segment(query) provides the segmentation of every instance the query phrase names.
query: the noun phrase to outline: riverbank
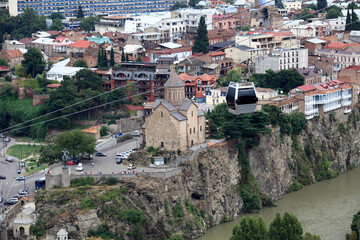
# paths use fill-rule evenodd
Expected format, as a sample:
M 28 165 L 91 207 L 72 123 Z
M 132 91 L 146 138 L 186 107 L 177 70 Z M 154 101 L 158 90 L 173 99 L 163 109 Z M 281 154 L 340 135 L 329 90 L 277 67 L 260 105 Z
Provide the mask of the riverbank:
M 233 221 L 221 224 L 207 230 L 205 234 L 197 240 L 228 240 L 232 234 L 232 229 L 234 225 L 239 223 L 240 219 L 245 216 L 262 216 L 268 224 L 272 221 L 277 213 L 285 213 L 286 211 L 294 213 L 302 225 L 304 232 L 310 232 L 314 234 L 320 235 L 322 240 L 340 240 L 345 239 L 345 234 L 350 232 L 350 225 L 354 214 L 360 210 L 360 166 L 345 173 L 341 174 L 336 178 L 322 181 L 314 184 L 303 187 L 301 190 L 283 195 L 283 198 L 276 202 L 277 207 L 264 208 L 257 214 L 242 214 Z

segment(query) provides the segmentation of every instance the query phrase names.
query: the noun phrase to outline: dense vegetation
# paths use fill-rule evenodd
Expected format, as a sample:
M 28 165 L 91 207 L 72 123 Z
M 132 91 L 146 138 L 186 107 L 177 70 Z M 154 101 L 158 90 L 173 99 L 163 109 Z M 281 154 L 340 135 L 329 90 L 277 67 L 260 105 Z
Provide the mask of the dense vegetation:
M 358 240 L 359 227 L 360 215 L 360 211 L 358 211 L 353 217 L 352 222 L 350 228 L 351 226 L 351 232 L 350 234 L 346 234 L 346 240 Z
M 238 225 L 233 226 L 233 232 L 232 236 L 230 240 L 288 240 L 320 240 L 319 236 L 308 233 L 303 234 L 303 230 L 301 224 L 297 219 L 295 215 L 285 212 L 282 218 L 278 212 L 275 218 L 271 223 L 269 229 L 267 229 L 265 221 L 263 220 L 261 216 L 256 219 L 250 216 L 243 217 Z

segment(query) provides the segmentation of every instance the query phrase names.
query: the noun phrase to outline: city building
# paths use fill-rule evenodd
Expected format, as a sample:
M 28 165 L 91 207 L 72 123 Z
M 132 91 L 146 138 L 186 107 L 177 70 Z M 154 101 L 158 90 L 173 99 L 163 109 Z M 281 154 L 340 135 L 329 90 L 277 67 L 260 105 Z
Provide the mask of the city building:
M 4 58 L 7 61 L 10 68 L 14 67 L 19 64 L 20 64 L 23 59 L 24 61 L 23 53 L 18 49 L 5 49 L 7 50 L 2 50 L 0 56 Z
M 208 32 L 209 44 L 211 45 L 224 42 L 234 41 L 235 39 L 235 29 L 220 29 L 216 28 L 218 29 L 209 30 Z
M 186 27 L 186 31 L 196 33 L 199 23 L 201 16 L 205 16 L 205 22 L 207 25 L 207 30 L 212 30 L 213 28 L 211 22 L 212 24 L 212 16 L 217 14 L 222 13 L 215 9 L 196 9 L 187 8 L 183 9 L 180 9 L 175 12 L 174 13 L 172 17 L 173 18 L 180 18 L 185 21 Z
M 339 16 L 338 18 L 330 19 L 326 20 L 329 22 L 330 30 L 331 32 L 335 30 L 339 30 L 344 31 L 345 29 L 346 21 L 346 17 L 343 17 Z
M 313 22 L 301 25 L 291 27 L 290 30 L 296 37 L 306 37 L 310 38 L 317 37 L 322 37 L 326 36 L 330 34 L 330 26 L 329 22 L 321 21 L 315 21 Z
M 126 1 L 119 0 L 107 1 L 95 1 L 73 0 L 62 1 L 56 0 L 43 1 L 23 0 L 11 0 L 9 3 L 9 11 L 11 16 L 15 16 L 23 13 L 25 8 L 28 7 L 33 8 L 38 15 L 50 16 L 52 12 L 59 11 L 65 18 L 73 18 L 77 16 L 78 7 L 81 5 L 85 16 L 109 15 L 142 13 L 157 12 L 168 11 L 175 2 L 174 0 L 163 0 L 141 1 L 132 0 Z
M 308 68 L 308 49 L 302 49 L 280 49 L 272 52 L 271 54 L 262 56 L 257 56 L 255 62 L 255 73 L 265 73 L 267 69 L 272 69 L 273 71 L 277 71 L 286 69 L 299 68 Z
M 321 71 L 317 70 L 318 69 L 302 68 L 298 68 L 296 69 L 304 78 L 305 85 L 307 84 L 311 85 L 316 84 L 322 82 L 322 75 Z
M 230 47 L 225 49 L 224 52 L 226 53 L 226 57 L 229 58 L 233 59 L 234 62 L 240 64 L 244 62 L 255 62 L 256 57 L 259 56 L 265 55 L 267 54 L 267 50 L 262 50 L 253 48 L 243 45 L 235 45 L 237 46 Z
M 200 76 L 191 76 L 184 73 L 183 73 L 179 75 L 180 79 L 185 83 L 185 93 L 186 97 L 190 99 L 194 99 L 196 103 L 205 103 L 206 101 L 206 93 L 215 87 L 217 82 L 217 79 L 215 75 L 212 75 L 204 74 Z
M 283 4 L 284 8 L 289 12 L 295 10 L 300 10 L 302 7 L 302 1 L 292 0 L 294 1 L 286 0 L 288 1 L 284 1 Z
M 174 71 L 170 76 L 168 81 L 164 85 L 164 99 L 157 99 L 152 106 L 152 112 L 145 120 L 145 132 L 146 146 L 147 148 L 151 146 L 157 148 L 157 147 L 169 150 L 185 150 L 191 147 L 205 142 L 205 116 L 203 112 L 199 110 L 197 105 L 185 97 L 185 84 Z
M 338 74 L 338 79 L 343 82 L 350 83 L 354 83 L 360 86 L 360 66 L 350 66 L 341 70 Z
M 26 46 L 25 44 L 15 40 L 5 40 L 3 44 L 2 43 L 2 48 L 3 50 L 10 49 L 17 49 L 24 48 L 25 50 Z
M 75 61 L 80 60 L 84 61 L 86 63 L 87 67 L 94 67 L 98 66 L 98 55 L 99 49 L 97 45 L 94 42 L 90 41 L 83 40 L 79 40 L 67 46 L 67 54 L 70 58 L 70 62 L 69 65 L 71 66 L 73 65 Z
M 261 101 L 268 100 L 270 99 L 278 96 L 278 91 L 270 88 L 261 88 L 257 87 L 256 90 L 257 96 L 260 102 Z
M 351 112 L 351 108 L 354 103 L 357 102 L 357 97 L 358 93 L 353 92 L 354 88 L 350 85 L 344 83 L 338 80 L 334 80 L 314 85 L 306 85 L 300 86 L 290 91 L 299 100 L 299 110 L 304 113 L 306 119 L 308 120 L 314 118 L 315 116 L 322 115 L 337 109 L 343 108 L 345 114 Z M 356 96 L 352 95 L 355 93 Z
M 55 40 L 51 38 L 39 38 L 31 42 L 30 46 L 38 49 L 43 52 L 49 57 L 51 58 L 56 57 L 62 57 L 66 56 L 67 50 L 67 46 L 73 43 L 72 41 L 65 37 L 57 37 Z
M 216 105 L 227 102 L 226 101 L 226 99 L 227 87 L 219 87 L 221 88 L 209 89 L 210 90 L 206 92 L 206 104 L 209 105 Z

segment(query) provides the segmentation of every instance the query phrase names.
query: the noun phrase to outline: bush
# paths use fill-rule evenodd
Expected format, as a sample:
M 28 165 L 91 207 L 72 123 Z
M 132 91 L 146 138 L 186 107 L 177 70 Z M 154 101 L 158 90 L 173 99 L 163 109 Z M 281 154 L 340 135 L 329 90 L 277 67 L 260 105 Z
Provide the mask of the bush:
M 121 218 L 122 220 L 126 220 L 131 224 L 139 223 L 143 221 L 144 219 L 143 215 L 141 211 L 137 209 L 128 209 L 130 210 L 125 210 L 122 214 Z
M 44 235 L 45 233 L 45 223 L 43 221 L 43 215 L 41 214 L 36 221 L 34 225 L 31 225 L 30 230 L 34 236 L 40 237 Z
M 70 182 L 70 187 L 77 187 L 82 186 L 93 185 L 94 179 L 93 177 L 88 177 L 84 178 L 79 178 L 71 179 Z
M 164 201 L 165 212 L 167 217 L 168 216 L 169 217 L 170 216 L 170 212 L 168 203 L 166 199 Z
M 107 177 L 106 184 L 109 185 L 116 185 L 117 183 L 117 179 L 114 177 L 109 177 L 108 179 Z
M 251 193 L 244 189 L 242 189 L 241 192 L 241 198 L 243 199 L 244 205 L 243 210 L 244 208 L 244 212 L 248 213 L 253 212 L 257 212 L 260 210 L 261 206 L 261 199 L 257 193 Z
M 106 136 L 108 135 L 108 131 L 107 133 L 108 129 L 106 126 L 102 126 L 100 130 L 100 135 L 101 137 Z
M 294 180 L 293 184 L 290 186 L 289 191 L 290 192 L 296 191 L 300 190 L 303 186 L 298 180 Z
M 91 198 L 85 198 L 81 200 L 81 209 L 91 208 L 92 209 L 96 209 L 97 207 L 96 205 Z
M 108 226 L 105 224 L 98 227 L 97 230 L 89 230 L 88 233 L 88 237 L 101 237 L 101 238 L 106 240 L 109 239 L 115 239 L 115 234 L 110 231 Z
M 173 206 L 173 214 L 175 218 L 182 218 L 184 215 L 183 208 L 181 202 L 178 203 Z
M 155 150 L 155 148 L 151 146 L 149 148 L 148 146 L 147 152 L 151 152 Z
M 6 75 L 5 77 L 5 81 L 8 82 L 12 82 L 12 77 L 10 75 Z

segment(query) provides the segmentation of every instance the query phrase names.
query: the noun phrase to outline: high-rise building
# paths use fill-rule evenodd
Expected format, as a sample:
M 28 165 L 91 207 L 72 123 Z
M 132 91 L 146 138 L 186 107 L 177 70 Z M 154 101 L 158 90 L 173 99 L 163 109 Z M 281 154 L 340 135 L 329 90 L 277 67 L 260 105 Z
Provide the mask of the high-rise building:
M 37 0 L 11 0 L 9 3 L 10 15 L 15 16 L 23 13 L 24 9 L 27 7 L 33 8 L 36 13 L 40 15 L 50 16 L 52 12 L 58 11 L 65 17 L 76 17 L 79 6 L 81 6 L 85 16 L 108 15 L 128 14 L 152 12 L 168 11 L 176 1 L 174 0 L 49 0 L 45 1 Z

